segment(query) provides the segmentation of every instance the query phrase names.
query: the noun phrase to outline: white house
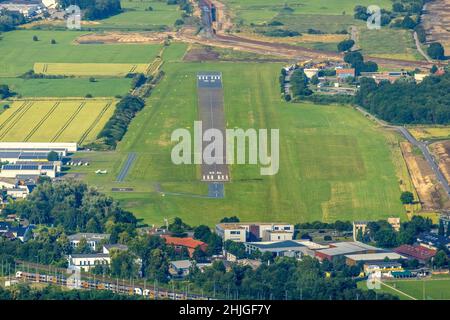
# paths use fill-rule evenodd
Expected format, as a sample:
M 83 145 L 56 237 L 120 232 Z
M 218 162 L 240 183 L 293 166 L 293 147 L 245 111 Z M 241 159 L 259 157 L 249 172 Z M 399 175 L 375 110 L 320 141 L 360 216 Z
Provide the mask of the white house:
M 79 268 L 84 271 L 89 271 L 89 269 L 93 268 L 98 265 L 108 265 L 112 262 L 109 254 L 100 253 L 98 254 L 73 254 L 68 256 L 68 261 L 69 267 L 74 266 Z
M 68 238 L 73 248 L 78 248 L 79 244 L 82 239 L 85 239 L 87 244 L 88 244 L 92 251 L 97 251 L 98 247 L 97 248 L 98 244 L 104 240 L 109 240 L 110 235 L 109 234 L 89 233 L 79 233 L 72 235 L 68 236 Z

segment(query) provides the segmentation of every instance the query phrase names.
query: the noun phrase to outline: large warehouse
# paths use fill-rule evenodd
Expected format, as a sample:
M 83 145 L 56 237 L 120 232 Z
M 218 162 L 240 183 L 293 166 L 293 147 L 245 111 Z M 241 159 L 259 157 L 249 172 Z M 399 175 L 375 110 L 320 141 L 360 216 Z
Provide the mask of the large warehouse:
M 51 178 L 55 178 L 57 173 L 58 166 L 51 162 L 45 164 L 41 163 L 37 164 L 11 164 L 3 165 L 1 169 L 0 177 L 9 178 L 15 178 L 18 176 L 22 175 L 39 176 L 43 175 L 47 176 Z
M 48 143 L 44 142 L 0 142 L 0 150 L 6 151 L 7 150 L 11 150 L 19 151 L 17 150 L 28 151 L 56 151 L 61 150 L 59 151 L 65 150 L 65 152 L 70 153 L 76 152 L 78 150 L 77 143 L 73 143 L 51 142 Z

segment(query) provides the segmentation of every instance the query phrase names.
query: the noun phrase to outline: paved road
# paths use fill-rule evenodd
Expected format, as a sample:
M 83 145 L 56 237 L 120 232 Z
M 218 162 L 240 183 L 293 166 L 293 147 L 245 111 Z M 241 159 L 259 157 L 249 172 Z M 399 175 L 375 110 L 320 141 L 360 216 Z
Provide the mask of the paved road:
M 366 116 L 374 120 L 384 127 L 390 128 L 394 129 L 398 131 L 412 144 L 420 149 L 425 159 L 435 174 L 438 180 L 441 184 L 449 196 L 450 194 L 450 187 L 448 182 L 443 174 L 439 168 L 438 164 L 436 163 L 435 159 L 431 154 L 426 143 L 419 141 L 412 136 L 406 128 L 402 126 L 398 126 L 390 125 L 384 121 L 379 119 L 378 118 L 359 107 L 355 108 Z
M 418 38 L 417 32 L 414 32 L 414 38 L 416 46 L 418 51 L 429 63 L 433 63 L 433 61 L 423 50 L 420 44 L 420 42 Z
M 118 176 L 117 175 L 117 180 L 118 182 L 122 182 L 125 178 L 127 176 L 128 172 L 131 167 L 137 156 L 136 153 L 129 153 L 127 159 Z

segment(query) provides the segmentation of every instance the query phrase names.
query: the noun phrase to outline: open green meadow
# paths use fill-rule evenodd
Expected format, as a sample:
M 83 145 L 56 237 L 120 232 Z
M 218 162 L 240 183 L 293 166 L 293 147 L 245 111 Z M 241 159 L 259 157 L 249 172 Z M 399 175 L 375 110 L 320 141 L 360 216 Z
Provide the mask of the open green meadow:
M 94 167 L 73 169 L 73 173 L 84 174 L 86 181 L 109 193 L 113 187 L 133 187 L 135 192 L 112 193 L 124 206 L 146 222 L 161 224 L 164 218 L 179 216 L 189 223 L 196 224 L 200 222 L 212 225 L 225 216 L 237 215 L 244 221 L 254 220 L 295 222 L 317 220 L 323 221 L 385 218 L 391 215 L 405 217 L 405 211 L 399 200 L 400 193 L 398 172 L 404 170 L 404 163 L 394 161 L 393 150 L 398 147 L 397 137 L 378 128 L 352 108 L 343 106 L 319 106 L 308 103 L 302 104 L 285 103 L 280 98 L 277 77 L 281 65 L 275 64 L 241 63 L 167 63 L 164 67 L 166 75 L 147 102 L 147 106 L 136 117 L 116 152 L 109 153 L 109 159 L 94 165 L 109 172 L 105 175 L 96 175 Z M 232 165 L 231 170 L 232 182 L 225 185 L 225 199 L 206 199 L 207 184 L 199 182 L 199 167 L 194 165 L 174 166 L 169 158 L 173 144 L 170 140 L 171 132 L 178 127 L 192 130 L 193 122 L 197 117 L 196 75 L 198 71 L 223 71 L 227 128 L 280 128 L 280 170 L 276 176 L 261 176 L 257 165 Z M 136 152 L 138 156 L 124 182 L 120 183 L 114 181 L 129 152 Z M 92 158 L 103 159 L 100 153 L 93 153 Z M 86 153 L 78 155 L 86 160 Z
M 364 54 L 384 58 L 395 58 L 407 60 L 419 60 L 423 59 L 417 51 L 414 42 L 412 32 L 408 30 L 394 29 L 384 27 L 379 30 L 369 30 L 364 26 L 358 28 L 358 46 L 362 49 Z
M 138 30 L 152 30 L 156 27 L 160 26 L 164 27 L 165 26 L 172 27 L 177 19 L 181 18 L 181 12 L 179 9 L 178 5 L 168 5 L 166 1 L 144 0 L 137 1 L 123 0 L 120 2 L 124 13 L 99 21 L 99 25 L 93 26 L 94 28 L 98 27 L 102 28 Z M 151 12 L 149 9 L 151 7 Z
M 382 8 L 390 8 L 393 3 L 389 0 L 378 0 L 374 1 L 370 0 L 304 0 L 300 1 L 292 0 L 274 0 L 269 2 L 264 0 L 224 0 L 224 3 L 228 5 L 236 14 L 238 19 L 243 19 L 245 24 L 267 22 L 274 18 L 278 13 L 286 12 L 285 5 L 290 8 L 289 12 L 296 14 L 331 15 L 341 15 L 345 14 L 353 16 L 353 10 L 356 5 L 362 5 L 366 6 L 373 5 L 378 5 Z
M 112 99 L 90 100 L 76 99 L 70 100 L 46 99 L 44 100 L 18 100 L 11 104 L 9 108 L 0 115 L 0 141 L 9 141 L 13 142 L 18 141 L 41 142 L 77 142 L 80 144 L 88 143 L 94 140 L 114 111 L 115 103 Z
M 113 44 L 109 45 L 101 44 L 77 44 L 74 42 L 76 38 L 85 33 L 74 31 L 53 31 L 31 30 L 20 30 L 3 33 L 0 41 L 0 77 L 14 77 L 33 69 L 35 63 L 108 63 L 131 64 L 147 64 L 154 60 L 162 46 L 158 44 Z M 33 36 L 37 36 L 39 41 L 33 41 Z M 56 44 L 51 44 L 52 39 L 56 40 Z
M 415 299 L 422 300 L 450 300 L 450 277 L 446 276 L 433 276 L 432 278 L 420 279 L 408 279 L 384 281 L 381 285 L 380 291 L 396 295 L 402 300 L 411 300 Z M 366 288 L 365 283 L 361 282 L 359 285 L 362 289 Z
M 90 94 L 94 97 L 113 97 L 117 95 L 125 96 L 129 91 L 131 86 L 131 79 L 127 78 L 96 78 L 96 82 L 92 82 L 87 78 L 74 78 L 52 79 L 33 79 L 11 78 L 0 78 L 0 83 L 8 85 L 12 91 L 18 93 L 22 97 L 84 97 L 88 94 Z

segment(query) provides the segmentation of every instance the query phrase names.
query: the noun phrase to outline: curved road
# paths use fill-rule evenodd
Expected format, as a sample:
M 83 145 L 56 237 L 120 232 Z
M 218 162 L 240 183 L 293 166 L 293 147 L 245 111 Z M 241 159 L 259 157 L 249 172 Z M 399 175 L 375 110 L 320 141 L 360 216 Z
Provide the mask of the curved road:
M 391 125 L 379 119 L 373 115 L 363 109 L 359 107 L 356 107 L 357 110 L 363 114 L 363 115 L 372 119 L 382 126 L 394 129 L 400 132 L 407 140 L 409 142 L 420 149 L 425 159 L 435 174 L 438 180 L 443 187 L 446 193 L 450 196 L 450 186 L 435 160 L 435 159 L 430 152 L 426 143 L 419 141 L 411 135 L 409 131 L 405 127 L 401 126 L 397 126 Z

